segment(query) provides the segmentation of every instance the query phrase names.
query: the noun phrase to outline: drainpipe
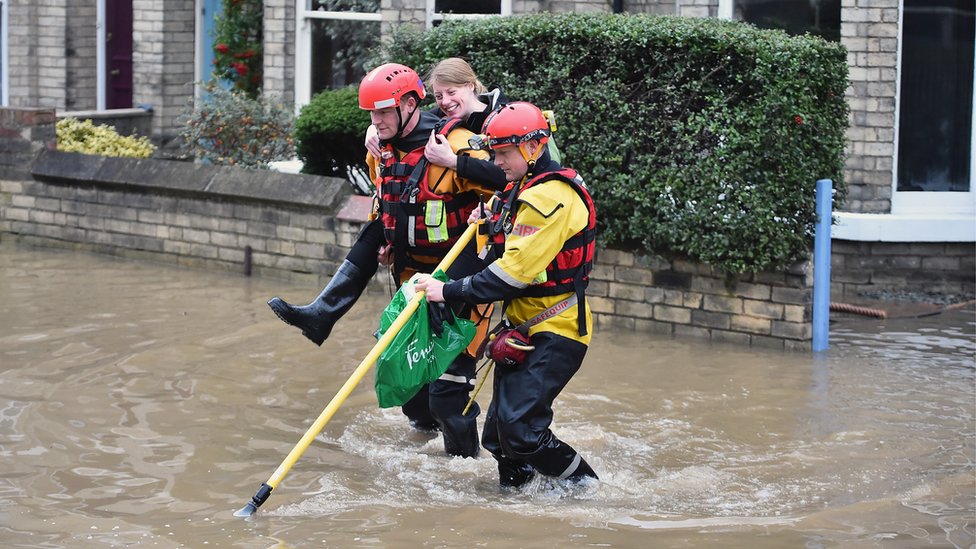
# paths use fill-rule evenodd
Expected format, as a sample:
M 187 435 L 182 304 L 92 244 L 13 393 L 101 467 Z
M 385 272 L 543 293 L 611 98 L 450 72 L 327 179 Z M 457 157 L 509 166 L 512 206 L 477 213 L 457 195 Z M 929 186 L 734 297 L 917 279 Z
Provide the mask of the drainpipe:
M 623 13 L 624 9 L 623 2 L 623 0 L 613 0 L 612 5 L 612 12 L 615 13 Z

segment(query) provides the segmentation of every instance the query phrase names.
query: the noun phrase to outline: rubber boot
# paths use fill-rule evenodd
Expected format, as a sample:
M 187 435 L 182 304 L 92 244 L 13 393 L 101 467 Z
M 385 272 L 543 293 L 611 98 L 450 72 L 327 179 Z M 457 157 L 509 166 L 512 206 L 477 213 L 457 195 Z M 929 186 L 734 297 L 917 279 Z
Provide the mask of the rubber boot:
M 370 277 L 364 275 L 356 265 L 346 259 L 341 265 L 328 284 L 314 301 L 304 306 L 293 306 L 276 296 L 268 301 L 268 305 L 281 320 L 302 330 L 303 335 L 319 346 L 328 338 L 336 322 L 354 305 L 369 283 Z
M 447 417 L 438 419 L 443 436 L 444 447 L 446 455 L 477 458 L 480 449 L 476 419 L 480 411 L 476 402 L 474 403 L 466 416 L 462 416 L 459 412 Z
M 598 480 L 598 476 L 585 460 L 580 456 L 580 462 L 576 469 L 571 474 L 566 477 L 566 480 L 575 483 L 579 483 L 591 479 Z
M 516 461 L 496 456 L 499 475 L 499 483 L 502 488 L 517 488 L 522 486 L 532 480 L 535 476 L 535 471 L 528 463 Z

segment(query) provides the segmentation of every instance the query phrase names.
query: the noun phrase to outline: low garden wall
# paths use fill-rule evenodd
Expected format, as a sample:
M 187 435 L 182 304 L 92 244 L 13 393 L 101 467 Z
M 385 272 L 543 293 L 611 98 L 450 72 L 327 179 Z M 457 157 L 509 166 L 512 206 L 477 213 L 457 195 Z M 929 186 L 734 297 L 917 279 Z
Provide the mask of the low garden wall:
M 133 160 L 44 150 L 34 162 L 29 180 L 0 180 L 0 231 L 28 242 L 64 246 L 131 257 L 161 259 L 183 265 L 243 272 L 246 264 L 254 275 L 312 279 L 317 285 L 325 281 L 343 260 L 368 210 L 368 198 L 352 196 L 346 180 L 209 166 L 164 160 Z M 641 256 L 618 250 L 600 250 L 587 297 L 599 325 L 783 348 L 807 348 L 811 338 L 809 306 L 812 290 L 808 264 L 799 265 L 794 273 L 758 274 L 733 282 L 707 267 L 687 261 Z
M 176 263 L 182 265 L 251 273 L 256 275 L 308 279 L 310 284 L 323 284 L 345 257 L 369 209 L 369 199 L 352 195 L 350 185 L 342 179 L 220 167 L 157 159 L 136 160 L 67 153 L 40 146 L 28 170 L 12 171 L 0 165 L 0 232 L 3 238 Z M 791 272 L 754 274 L 734 280 L 694 262 L 600 249 L 587 296 L 598 325 L 786 349 L 810 349 L 811 338 L 812 267 L 808 261 L 797 265 Z M 386 275 L 378 273 L 375 288 L 387 290 Z M 47 124 L 54 120 L 39 116 L 35 119 Z M 30 132 L 18 134 L 30 138 Z

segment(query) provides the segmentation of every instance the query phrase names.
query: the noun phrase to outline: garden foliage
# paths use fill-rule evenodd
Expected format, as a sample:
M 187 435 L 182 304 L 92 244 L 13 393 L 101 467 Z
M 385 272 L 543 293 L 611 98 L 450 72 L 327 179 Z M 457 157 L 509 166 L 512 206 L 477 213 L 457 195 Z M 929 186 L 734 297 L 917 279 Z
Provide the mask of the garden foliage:
M 242 91 L 233 89 L 229 90 L 211 84 L 204 87 L 206 92 L 195 104 L 191 101 L 181 120 L 184 126 L 182 132 L 182 152 L 198 160 L 219 165 L 234 165 L 246 168 L 265 168 L 269 162 L 291 159 L 294 153 L 294 141 L 292 135 L 294 121 L 291 106 L 265 94 L 252 98 Z
M 215 19 L 214 54 L 214 62 L 213 75 L 219 79 L 231 83 L 232 87 L 245 93 L 253 98 L 258 96 L 262 83 L 263 61 L 262 45 L 263 41 L 263 0 L 222 0 L 222 10 Z
M 301 110 L 295 122 L 296 155 L 303 161 L 303 173 L 340 177 L 351 177 L 350 172 L 365 174 L 365 150 L 363 143 L 365 132 L 370 123 L 369 112 L 359 109 L 358 90 L 355 86 L 319 92 Z
M 810 36 L 791 37 L 781 31 L 761 30 L 746 24 L 721 20 L 637 15 L 549 14 L 447 23 L 423 33 L 399 31 L 381 57 L 412 66 L 422 74 L 439 59 L 457 55 L 470 61 L 484 83 L 498 83 L 510 98 L 530 101 L 556 112 L 559 124 L 558 141 L 569 165 L 582 173 L 597 205 L 602 243 L 608 245 L 643 248 L 653 253 L 685 255 L 730 273 L 783 269 L 809 255 L 815 221 L 815 180 L 833 178 L 839 201 L 844 197 L 843 158 L 848 111 L 844 96 L 847 85 L 846 51 L 841 45 Z
M 153 154 L 155 147 L 146 136 L 121 136 L 113 126 L 103 125 L 96 125 L 89 119 L 83 121 L 69 117 L 59 120 L 56 124 L 57 149 L 62 151 L 114 157 L 147 158 Z

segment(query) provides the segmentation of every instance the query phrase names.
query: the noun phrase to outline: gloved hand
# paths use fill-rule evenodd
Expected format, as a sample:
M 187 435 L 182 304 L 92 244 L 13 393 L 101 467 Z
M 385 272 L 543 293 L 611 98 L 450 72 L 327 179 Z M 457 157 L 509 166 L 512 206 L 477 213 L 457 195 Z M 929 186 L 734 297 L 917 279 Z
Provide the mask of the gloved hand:
M 431 331 L 434 337 L 441 337 L 443 333 L 443 328 L 445 323 L 455 324 L 456 320 L 455 316 L 449 305 L 443 302 L 428 302 L 427 305 Z

